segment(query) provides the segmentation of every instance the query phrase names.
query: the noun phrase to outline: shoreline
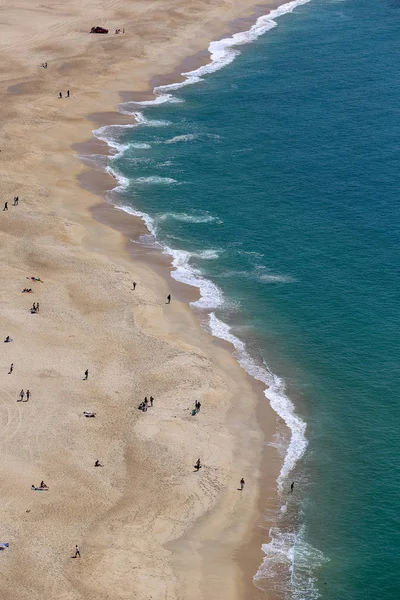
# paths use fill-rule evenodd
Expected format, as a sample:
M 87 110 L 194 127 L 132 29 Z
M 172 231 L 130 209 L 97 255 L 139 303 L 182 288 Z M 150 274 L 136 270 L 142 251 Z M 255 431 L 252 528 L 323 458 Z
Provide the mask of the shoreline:
M 197 302 L 201 297 L 200 288 L 174 278 L 171 274 L 175 269 L 171 255 L 159 248 L 143 244 L 139 239 L 144 235 L 154 235 L 143 216 L 136 215 L 121 209 L 106 197 L 116 189 L 112 184 L 117 176 L 92 166 L 81 174 L 80 183 L 89 190 L 98 194 L 104 201 L 92 209 L 93 217 L 100 222 L 120 232 L 126 239 L 126 245 L 134 260 L 139 260 L 164 278 L 176 297 L 188 305 Z M 265 525 L 266 513 L 275 512 L 278 518 L 278 498 L 276 482 L 282 461 L 272 450 L 265 447 L 262 451 L 261 481 L 259 485 L 259 500 L 256 518 L 247 539 L 237 551 L 238 568 L 243 572 L 246 590 L 246 596 L 261 600 L 265 595 L 265 590 L 255 584 L 254 579 L 262 566 L 263 558 L 261 547 L 271 541 L 270 528 L 276 522 L 270 516 L 268 526 Z M 209 51 L 203 50 L 182 60 L 180 64 L 169 74 L 152 77 L 148 90 L 139 92 L 125 91 L 118 92 L 122 101 L 116 106 L 115 112 L 95 113 L 86 116 L 96 125 L 96 131 L 115 125 L 139 126 L 135 112 L 125 111 L 127 104 L 134 103 L 133 109 L 140 110 L 148 105 L 157 104 L 157 98 L 163 95 L 162 88 L 174 87 L 177 83 L 185 85 L 187 74 L 207 66 L 211 63 L 212 59 Z M 256 408 L 257 421 L 266 439 L 271 439 L 271 431 L 269 426 L 272 416 L 275 420 L 280 417 L 274 412 L 265 396 L 265 384 L 247 372 L 239 361 L 258 397 Z M 121 151 L 108 144 L 106 138 L 94 136 L 89 140 L 80 144 L 78 149 L 83 153 L 82 161 L 91 154 L 93 141 L 100 144 L 101 153 L 111 158 Z M 252 27 L 259 17 L 267 16 L 264 6 L 259 6 L 252 16 L 230 23 L 230 33 L 221 35 L 219 40 L 243 31 L 242 26 L 247 30 Z M 233 343 L 213 336 L 203 318 L 209 311 L 190 306 L 201 327 L 214 337 L 214 342 L 229 352 L 237 360 L 234 355 L 236 349 Z M 269 469 L 272 462 L 274 464 L 273 477 Z M 289 4 L 288 2 L 279 2 L 276 7 Z M 270 598 L 275 597 L 275 593 L 268 592 Z M 127 227 L 127 221 L 132 222 L 132 227 Z M 106 186 L 109 181 L 111 187 Z
M 23 586 L 52 590 L 53 595 L 69 594 L 71 598 L 106 598 L 107 589 L 117 590 L 123 599 L 135 589 L 144 598 L 174 597 L 184 591 L 187 598 L 205 598 L 224 585 L 228 598 L 263 597 L 248 578 L 254 575 L 255 552 L 260 556 L 259 529 L 260 508 L 271 491 L 271 483 L 260 470 L 261 451 L 277 467 L 276 451 L 264 442 L 276 429 L 259 430 L 266 413 L 276 416 L 260 394 L 261 385 L 243 371 L 232 355 L 231 345 L 202 331 L 193 312 L 188 308 L 188 286 L 174 281 L 165 273 L 169 260 L 153 260 L 152 273 L 148 273 L 148 257 L 135 254 L 136 262 L 131 262 L 124 233 L 91 218 L 101 205 L 92 197 L 107 189 L 106 177 L 99 176 L 95 191 L 80 190 L 72 178 L 84 171 L 67 148 L 78 143 L 90 122 L 85 120 L 95 90 L 79 106 L 68 104 L 67 115 L 62 117 L 59 106 L 40 95 L 38 105 L 17 103 L 16 114 L 35 115 L 33 122 L 44 147 L 26 152 L 19 168 L 15 152 L 30 132 L 26 128 L 17 134 L 20 123 L 7 122 L 5 139 L 12 140 L 1 159 L 14 165 L 13 178 L 6 178 L 6 192 L 12 195 L 16 181 L 26 209 L 1 229 L 16 257 L 8 262 L 6 298 L 13 298 L 16 275 L 31 271 L 52 282 L 53 288 L 40 287 L 41 306 L 67 306 L 61 313 L 51 308 L 39 330 L 29 333 L 20 311 L 16 315 L 6 300 L 3 317 L 16 341 L 22 331 L 31 354 L 40 353 L 48 368 L 38 374 L 35 360 L 28 361 L 17 344 L 17 353 L 30 375 L 29 385 L 44 385 L 52 395 L 50 405 L 45 396 L 39 398 L 40 414 L 50 415 L 43 423 L 35 425 L 35 413 L 30 412 L 29 421 L 22 419 L 14 441 L 17 445 L 5 461 L 0 481 L 14 481 L 16 492 L 7 491 L 2 516 L 6 534 L 11 536 L 16 550 L 6 564 L 7 573 L 0 567 L 3 580 L 0 586 L 6 597 L 12 589 L 16 600 L 24 598 Z M 207 375 L 208 387 L 203 393 L 212 409 L 212 419 L 205 417 L 189 435 L 181 427 L 193 422 L 182 414 L 174 423 L 174 400 L 159 386 L 174 377 L 170 368 L 160 371 L 152 361 L 151 350 L 160 361 L 162 349 L 173 356 L 172 363 L 191 364 L 190 387 L 201 385 L 202 364 L 213 358 L 212 372 Z M 97 403 L 110 427 L 90 434 L 88 448 L 80 446 L 81 424 L 69 421 L 81 406 L 80 392 L 71 389 L 69 367 L 92 352 L 96 367 L 107 372 L 90 392 L 92 405 Z M 147 391 L 150 374 L 156 373 L 156 399 L 165 396 L 165 408 L 145 423 L 132 412 L 134 436 L 119 416 L 120 410 L 131 411 L 129 399 L 132 384 L 126 355 L 139 361 L 142 352 L 146 355 L 146 365 L 134 388 Z M 163 464 L 175 459 L 184 471 L 194 458 L 187 455 L 195 439 L 198 448 L 212 449 L 206 471 L 209 490 L 205 495 L 186 475 L 179 476 L 167 504 L 168 477 Z M 82 480 L 81 454 L 90 456 L 106 444 L 108 459 L 116 466 L 112 481 L 105 469 L 101 485 L 87 469 Z M 44 474 L 52 479 L 52 494 L 45 498 L 46 508 L 38 509 L 13 472 L 24 479 Z M 30 438 L 30 430 L 43 432 L 56 427 L 58 438 L 51 437 L 33 457 L 27 459 L 21 441 Z M 95 114 L 102 114 L 118 103 L 113 81 L 106 83 L 99 80 Z M 21 73 L 18 83 L 6 86 L 15 101 L 37 94 L 38 85 Z M 231 476 L 244 471 L 253 474 L 254 489 L 248 486 L 241 500 L 230 489 Z M 86 559 L 78 565 L 79 582 L 74 568 L 66 564 L 64 554 L 78 538 L 86 551 Z M 49 579 L 35 580 L 36 564 L 29 541 L 33 539 L 42 553 L 42 563 L 49 571 Z M 112 360 L 119 380 L 117 393 L 109 372 L 110 350 L 103 351 L 104 342 L 110 345 L 124 366 L 124 371 Z M 159 298 L 173 286 L 178 297 L 167 316 Z M 126 292 L 134 270 L 141 291 L 134 298 L 134 312 Z M 192 498 L 187 519 L 178 524 L 177 506 L 182 506 L 182 494 Z M 57 424 L 61 404 L 54 399 L 67 394 L 73 408 Z M 68 447 L 68 438 L 75 440 L 80 453 L 71 448 L 72 458 L 60 455 L 60 442 Z M 76 499 L 70 504 L 63 479 L 74 482 Z M 159 486 L 165 491 L 158 497 L 164 512 L 156 511 L 151 500 Z M 75 325 L 78 320 L 82 328 L 89 324 L 93 339 L 83 339 Z M 59 122 L 58 134 L 45 133 L 48 119 Z M 163 448 L 164 460 L 160 462 L 149 450 L 153 444 Z M 120 588 L 123 575 L 120 568 L 113 574 L 116 560 L 127 568 L 125 587 Z M 73 349 L 63 342 L 67 331 L 75 337 Z M 140 352 L 130 339 L 132 329 L 141 340 Z M 188 393 L 174 380 L 180 403 Z M 114 392 L 124 396 L 116 417 Z M 159 474 L 161 484 L 148 480 L 149 470 Z M 132 507 L 145 507 L 145 514 L 136 514 L 132 525 Z M 114 328 L 117 313 L 124 323 L 123 332 Z M 39 180 L 25 170 L 26 166 L 40 170 Z M 108 543 L 118 523 L 117 545 Z M 22 520 L 24 527 L 18 525 L 26 505 L 33 507 Z M 183 456 L 176 456 L 170 443 L 178 444 Z M 29 235 L 29 244 L 20 245 L 21 236 Z M 135 531 L 135 549 L 130 542 L 132 527 Z M 60 349 L 64 352 L 63 365 L 58 366 Z M 62 74 L 71 73 L 71 66 L 63 66 Z M 56 571 L 65 573 L 49 583 Z M 104 288 L 115 290 L 111 300 Z M 214 580 L 206 581 L 212 566 Z M 40 522 L 44 530 L 34 536 Z M 109 340 L 110 323 L 115 339 Z M 211 436 L 206 446 L 201 437 Z M 140 495 L 127 484 L 140 488 Z M 152 582 L 151 595 L 148 589 L 149 576 Z M 7 398 L 15 392 L 6 388 Z

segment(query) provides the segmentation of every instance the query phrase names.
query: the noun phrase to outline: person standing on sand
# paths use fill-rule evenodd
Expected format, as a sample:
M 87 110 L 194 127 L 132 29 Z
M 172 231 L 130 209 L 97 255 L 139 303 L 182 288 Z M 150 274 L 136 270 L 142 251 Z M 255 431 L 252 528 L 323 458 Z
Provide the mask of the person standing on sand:
M 29 401 L 30 399 L 31 394 L 29 390 L 27 390 L 26 395 L 26 401 Z
M 3 211 L 8 211 L 8 202 L 5 202 L 4 206 Z
M 18 206 L 19 201 L 19 197 L 17 196 L 18 197 L 14 197 L 13 207 L 14 206 Z
M 150 397 L 150 406 L 153 407 L 153 403 L 154 399 L 151 395 Z
M 170 304 L 171 300 L 171 296 L 170 293 L 167 297 L 167 301 L 166 304 Z
M 59 99 L 63 97 L 62 94 L 61 90 L 59 93 Z
M 88 378 L 88 374 L 89 372 L 87 368 L 84 375 L 84 380 L 87 380 Z
M 13 363 L 11 363 L 9 372 L 8 373 L 8 374 L 12 374 L 14 367 Z
M 195 467 L 196 471 L 200 471 L 199 470 L 201 467 L 201 462 L 199 457 L 198 460 L 196 462 Z
M 134 280 L 132 286 L 133 284 L 133 289 L 132 287 L 133 291 L 134 291 L 136 287 L 136 283 Z
M 22 389 L 19 394 L 19 395 L 20 400 L 18 401 L 23 401 L 25 394 L 23 389 Z
M 37 302 L 36 307 L 36 311 L 39 312 L 39 302 Z
M 292 482 L 290 488 L 291 494 L 293 492 L 294 488 L 294 482 Z
M 66 97 L 69 98 L 70 96 L 70 92 L 68 89 L 67 92 Z
M 76 545 L 75 548 L 75 553 L 73 557 L 74 558 L 81 557 L 80 551 L 78 545 Z
M 240 491 L 243 491 L 245 485 L 245 481 L 243 477 L 240 481 Z

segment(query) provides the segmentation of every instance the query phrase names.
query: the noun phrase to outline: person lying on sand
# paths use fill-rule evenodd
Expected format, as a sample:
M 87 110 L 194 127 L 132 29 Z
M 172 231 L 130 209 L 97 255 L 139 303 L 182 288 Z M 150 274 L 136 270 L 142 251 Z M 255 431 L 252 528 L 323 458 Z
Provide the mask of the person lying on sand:
M 30 288 L 24 288 L 22 291 L 22 293 L 33 293 L 33 290 Z
M 83 415 L 88 418 L 95 418 L 96 414 L 97 413 L 92 412 L 84 411 Z
M 32 483 L 31 490 L 34 491 L 48 491 L 49 489 L 47 485 L 41 486 L 43 485 L 37 486 L 36 486 L 33 484 Z M 43 481 L 42 483 L 44 483 Z
M 25 277 L 29 280 L 36 282 L 44 282 L 41 279 L 33 276 L 29 276 L 31 277 Z

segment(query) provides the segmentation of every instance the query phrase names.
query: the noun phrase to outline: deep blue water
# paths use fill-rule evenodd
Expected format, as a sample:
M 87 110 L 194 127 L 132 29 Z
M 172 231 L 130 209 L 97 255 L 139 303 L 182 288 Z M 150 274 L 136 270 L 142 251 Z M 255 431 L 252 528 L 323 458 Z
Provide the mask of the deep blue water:
M 112 161 L 112 168 L 129 179 L 129 186 L 120 190 L 118 202 L 150 215 L 160 243 L 173 249 L 180 279 L 190 280 L 192 266 L 221 289 L 204 286 L 203 306 L 232 327 L 231 333 L 246 341 L 252 357 L 286 381 L 286 392 L 306 426 L 306 453 L 283 484 L 283 493 L 293 478 L 296 489 L 274 534 L 274 542 L 264 549 L 267 560 L 258 573 L 257 586 L 271 587 L 270 574 L 280 572 L 284 597 L 302 599 L 388 600 L 399 597 L 400 582 L 399 475 L 400 246 L 399 165 L 400 107 L 400 1 L 357 0 L 333 1 L 315 0 L 278 19 L 278 26 L 239 50 L 241 54 L 229 66 L 205 77 L 203 81 L 172 92 L 181 102 L 147 107 L 129 106 L 154 123 L 107 132 L 126 147 L 124 153 Z

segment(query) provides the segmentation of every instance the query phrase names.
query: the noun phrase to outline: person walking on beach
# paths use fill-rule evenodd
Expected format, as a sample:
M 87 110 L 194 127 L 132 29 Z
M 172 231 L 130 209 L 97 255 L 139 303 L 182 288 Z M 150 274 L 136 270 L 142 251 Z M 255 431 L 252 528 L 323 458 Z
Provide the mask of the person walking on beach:
M 243 477 L 240 481 L 240 491 L 243 491 L 245 485 L 245 481 Z
M 62 94 L 61 90 L 59 93 L 59 99 L 63 97 Z
M 197 470 L 198 472 L 201 467 L 201 462 L 199 457 L 197 461 L 196 460 L 195 468 L 196 472 Z
M 14 206 L 18 206 L 19 201 L 19 197 L 17 196 L 18 197 L 14 197 L 13 207 Z
M 13 363 L 11 363 L 9 372 L 8 373 L 8 374 L 12 374 L 14 367 Z
M 26 401 L 29 401 L 30 399 L 31 394 L 29 390 L 27 390 L 26 395 Z
M 166 304 L 170 304 L 171 300 L 171 295 L 170 293 L 167 297 L 167 301 Z
M 4 206 L 3 211 L 8 211 L 8 202 L 5 202 Z
M 39 312 L 39 302 L 37 302 L 36 307 L 36 312 Z
M 81 557 L 80 551 L 78 545 L 76 545 L 75 548 L 75 553 L 73 557 L 74 558 Z
M 25 394 L 23 389 L 22 389 L 19 394 L 19 395 L 20 400 L 18 401 L 23 401 Z
M 89 372 L 87 368 L 84 375 L 84 380 L 87 380 L 88 378 L 88 374 Z
M 294 480 L 291 484 L 290 488 L 291 494 L 293 492 L 294 488 Z
M 154 399 L 151 395 L 150 397 L 150 406 L 153 407 L 153 403 Z
M 67 92 L 66 97 L 69 98 L 70 96 L 70 92 L 68 89 Z
M 133 284 L 133 289 L 132 287 L 133 291 L 134 291 L 136 287 L 136 283 L 134 280 L 132 286 Z

